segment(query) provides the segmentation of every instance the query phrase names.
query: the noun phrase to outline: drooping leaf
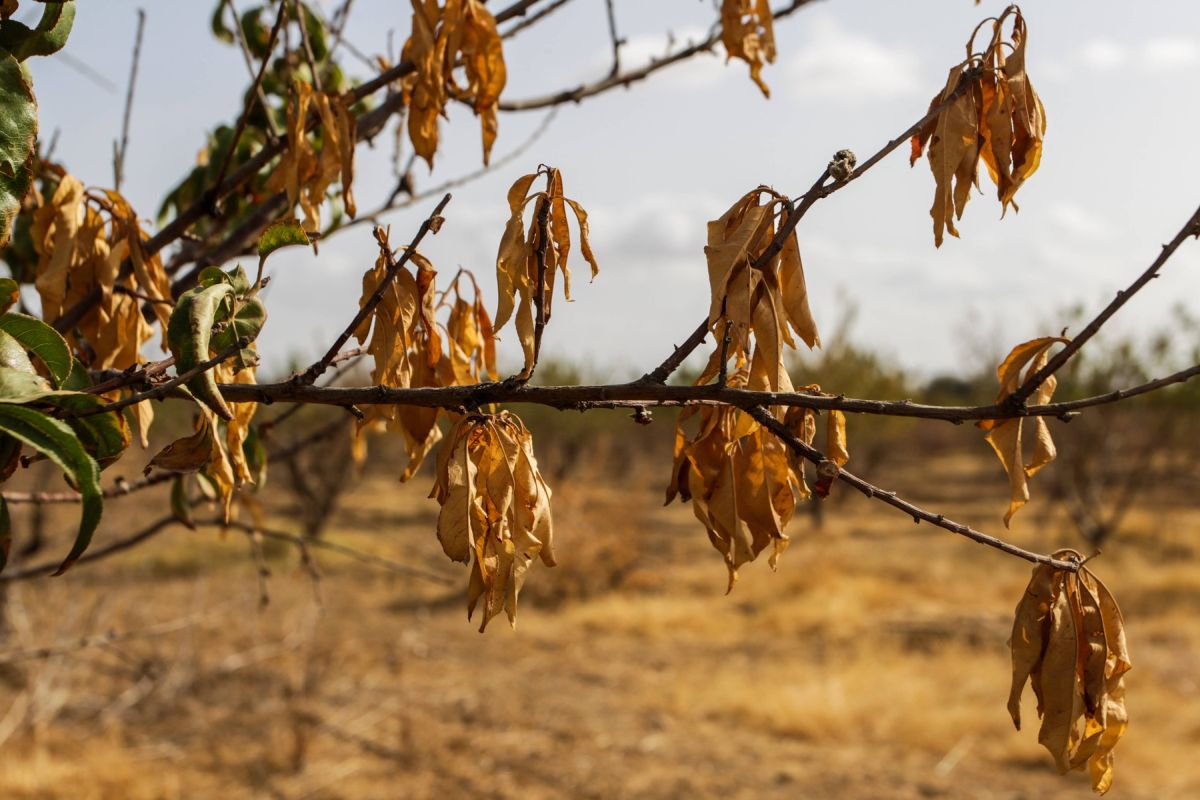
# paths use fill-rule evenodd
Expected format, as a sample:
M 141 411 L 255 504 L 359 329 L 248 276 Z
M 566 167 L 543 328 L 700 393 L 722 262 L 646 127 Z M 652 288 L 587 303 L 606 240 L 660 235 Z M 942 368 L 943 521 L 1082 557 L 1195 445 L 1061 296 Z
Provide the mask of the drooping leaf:
M 1038 416 L 1030 419 L 1021 417 L 981 421 L 976 425 L 987 432 L 986 440 L 998 457 L 1009 478 L 1010 486 L 1010 504 L 1003 520 L 1007 528 L 1013 515 L 1029 501 L 1028 480 L 1056 457 L 1056 450 L 1045 417 Z M 1061 337 L 1041 337 L 1016 345 L 996 370 L 1001 387 L 996 403 L 1001 403 L 1018 389 L 1022 382 L 1040 370 L 1048 361 L 1050 347 L 1068 341 Z M 1049 403 L 1058 383 L 1052 374 L 1038 388 L 1029 399 L 1035 405 Z M 1032 452 L 1027 460 L 1023 454 L 1023 433 L 1028 430 L 1027 423 L 1032 425 L 1034 431 Z
M 37 108 L 29 77 L 17 60 L 9 53 L 0 51 L 0 248 L 8 243 L 13 223 L 31 186 L 37 127 Z M 0 25 L 19 24 L 12 20 L 7 20 Z
M 168 344 L 175 359 L 176 370 L 181 374 L 208 360 L 213 326 L 221 312 L 227 317 L 229 305 L 235 300 L 234 289 L 227 283 L 220 283 L 207 287 L 199 286 L 182 294 L 171 315 L 167 331 Z M 223 419 L 232 419 L 232 413 L 218 391 L 210 370 L 191 378 L 186 384 L 196 398 L 207 405 Z
M 496 415 L 475 414 L 462 417 L 449 434 L 440 456 L 432 495 L 442 507 L 438 522 L 438 537 L 447 555 L 454 560 L 470 563 L 471 572 L 468 589 L 468 619 L 482 600 L 481 633 L 492 618 L 503 611 L 515 627 L 518 596 L 532 562 L 539 557 L 546 566 L 554 566 L 550 509 L 551 492 L 539 472 L 529 432 L 515 415 L 503 411 Z
M 767 98 L 771 95 L 769 89 L 760 76 L 764 63 L 775 63 L 776 50 L 773 32 L 773 16 L 767 0 L 723 0 L 721 7 L 721 34 L 728 60 L 736 57 L 748 63 L 752 79 Z
M 1038 702 L 1038 715 L 1043 718 L 1038 740 L 1050 751 L 1060 772 L 1088 769 L 1094 790 L 1103 795 L 1112 784 L 1113 749 L 1128 725 L 1123 675 L 1131 667 L 1120 612 L 1104 584 L 1086 567 L 1073 572 L 1038 564 L 1016 611 L 1011 642 L 1013 677 L 1007 708 L 1019 730 L 1020 726 L 1020 700 L 1026 680 L 1032 683 Z M 1060 550 L 1053 554 L 1056 559 L 1081 563 L 1082 556 L 1074 550 Z
M 16 281 L 10 278 L 0 278 L 0 314 L 6 313 L 20 300 L 20 286 Z
M 87 549 L 101 517 L 103 503 L 97 464 L 87 453 L 69 425 L 30 408 L 0 402 L 0 430 L 26 445 L 42 453 L 58 466 L 81 496 L 81 520 L 73 545 L 68 555 L 54 574 L 60 575 L 70 568 Z

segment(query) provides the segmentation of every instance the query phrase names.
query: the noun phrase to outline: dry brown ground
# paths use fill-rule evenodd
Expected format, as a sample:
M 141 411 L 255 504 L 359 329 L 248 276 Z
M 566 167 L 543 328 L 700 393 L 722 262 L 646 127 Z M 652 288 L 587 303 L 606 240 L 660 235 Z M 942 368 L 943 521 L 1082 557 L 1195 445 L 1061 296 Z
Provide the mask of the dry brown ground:
M 484 636 L 464 619 L 466 573 L 439 554 L 425 478 L 403 487 L 380 475 L 353 489 L 327 538 L 435 571 L 454 580 L 450 587 L 416 580 L 321 552 L 320 607 L 309 577 L 286 546 L 268 547 L 270 604 L 262 610 L 245 538 L 175 530 L 137 551 L 59 578 L 15 587 L 8 653 L 106 631 L 145 632 L 111 644 L 8 663 L 0 676 L 0 798 L 364 798 L 551 797 L 1082 798 L 1091 796 L 1083 775 L 1057 776 L 1032 730 L 1014 732 L 1004 707 L 1008 684 L 1006 634 L 1030 566 L 852 496 L 834 507 L 819 531 L 800 516 L 778 574 L 752 564 L 731 596 L 724 596 L 724 568 L 687 507 L 659 507 L 658 475 L 633 470 L 622 483 L 578 479 L 555 487 L 560 568 L 532 573 L 516 632 L 497 619 Z M 1135 668 L 1128 682 L 1132 727 L 1119 748 L 1114 798 L 1200 798 L 1200 635 L 1199 508 L 1152 502 L 1094 566 L 1126 608 Z M 996 531 L 1004 483 L 990 463 L 954 456 L 917 469 L 897 467 L 878 477 L 962 519 Z M 1028 509 L 1011 538 L 1042 551 L 1074 539 Z

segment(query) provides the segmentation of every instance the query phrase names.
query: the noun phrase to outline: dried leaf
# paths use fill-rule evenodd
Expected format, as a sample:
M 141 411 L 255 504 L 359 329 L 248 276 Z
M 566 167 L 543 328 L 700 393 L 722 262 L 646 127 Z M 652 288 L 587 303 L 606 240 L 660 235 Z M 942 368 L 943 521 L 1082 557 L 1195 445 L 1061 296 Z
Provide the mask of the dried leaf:
M 468 590 L 468 619 L 481 599 L 483 603 L 480 631 L 502 610 L 515 627 L 518 595 L 533 560 L 539 557 L 548 566 L 553 566 L 550 490 L 541 476 L 533 453 L 531 437 L 517 416 L 504 411 L 496 415 L 473 414 L 460 418 L 449 434 L 438 463 L 437 477 L 431 494 L 442 506 L 438 521 L 438 537 L 448 557 L 471 565 L 471 575 Z
M 986 439 L 1000 460 L 1010 481 L 1010 504 L 1003 520 L 1007 528 L 1013 515 L 1029 500 L 1028 479 L 1055 458 L 1056 450 L 1045 419 L 1041 416 L 1032 418 L 1033 433 L 1033 447 L 1028 461 L 1023 456 L 1022 435 L 1030 418 L 1020 417 L 996 420 L 982 420 L 976 425 L 987 432 Z M 1015 347 L 998 367 L 997 374 L 1001 387 L 996 403 L 1001 403 L 1018 389 L 1021 384 L 1045 365 L 1049 358 L 1049 349 L 1055 344 L 1069 341 L 1061 337 L 1041 337 L 1023 343 Z M 1049 403 L 1057 384 L 1055 376 L 1051 375 L 1039 386 L 1029 400 L 1034 404 Z
M 1113 749 L 1128 725 L 1123 675 L 1131 667 L 1120 612 L 1107 588 L 1085 567 L 1073 572 L 1038 564 L 1016 610 L 1012 640 L 1013 677 L 1007 710 L 1020 729 L 1020 698 L 1027 679 L 1032 683 L 1038 699 L 1038 714 L 1043 718 L 1038 740 L 1050 751 L 1060 772 L 1088 769 L 1094 790 L 1103 795 L 1111 786 L 1113 770 Z M 1054 552 L 1054 558 L 1082 563 L 1082 556 L 1073 549 Z
M 722 41 L 727 54 L 727 61 L 735 57 L 749 63 L 751 78 L 767 98 L 771 95 L 769 89 L 760 76 L 764 63 L 774 63 L 776 52 L 773 30 L 773 16 L 767 0 L 723 0 L 721 8 Z

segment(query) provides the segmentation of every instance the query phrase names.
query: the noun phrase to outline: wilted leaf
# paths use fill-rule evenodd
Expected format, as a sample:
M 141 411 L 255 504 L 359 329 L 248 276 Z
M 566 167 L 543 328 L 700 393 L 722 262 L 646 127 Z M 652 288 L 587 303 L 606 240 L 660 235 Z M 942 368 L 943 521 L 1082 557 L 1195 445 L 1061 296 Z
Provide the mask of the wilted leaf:
M 553 167 L 542 167 L 538 172 L 522 176 L 515 181 L 508 192 L 510 215 L 498 249 L 496 267 L 498 292 L 499 296 L 494 328 L 498 332 L 516 314 L 516 329 L 523 350 L 525 363 L 519 378 L 528 379 L 536 362 L 535 343 L 536 298 L 538 291 L 538 251 L 545 253 L 545 284 L 544 297 L 546 322 L 551 318 L 556 273 L 562 273 L 564 298 L 571 301 L 568 259 L 571 243 L 566 207 L 572 208 L 580 228 L 580 250 L 591 267 L 593 279 L 598 273 L 598 266 L 588 240 L 587 214 L 578 203 L 564 196 L 561 173 Z M 534 180 L 543 174 L 546 178 L 546 190 L 529 194 Z M 533 222 L 525 235 L 524 210 L 533 200 Z M 544 212 L 549 235 L 542 242 L 543 231 L 537 221 Z
M 71 371 L 73 361 L 68 344 L 54 328 L 31 316 L 15 313 L 5 313 L 0 316 L 0 330 L 5 332 L 41 361 L 46 367 L 57 386 L 61 386 L 67 379 Z
M 1086 567 L 1072 572 L 1038 564 L 1016 611 L 1011 642 L 1014 675 L 1007 706 L 1016 726 L 1020 729 L 1020 698 L 1027 679 L 1031 681 L 1038 699 L 1038 714 L 1043 718 L 1038 740 L 1050 751 L 1060 772 L 1089 769 L 1094 790 L 1103 795 L 1112 784 L 1112 750 L 1126 729 L 1128 718 L 1125 710 L 1123 675 L 1130 667 L 1121 615 L 1107 589 Z M 1071 549 L 1054 552 L 1054 558 L 1082 563 L 1082 556 Z
M 768 0 L 723 0 L 721 7 L 722 42 L 725 48 L 728 60 L 736 57 L 749 63 L 751 77 L 767 98 L 771 95 L 769 89 L 760 76 L 764 63 L 774 63 L 776 52 L 773 30 L 773 17 Z
M 550 491 L 538 469 L 529 432 L 515 415 L 503 411 L 496 415 L 473 414 L 461 418 L 451 430 L 439 458 L 436 479 L 431 495 L 442 507 L 438 522 L 438 537 L 447 555 L 455 561 L 470 562 L 471 573 L 468 591 L 468 619 L 482 599 L 481 633 L 492 618 L 503 610 L 515 627 L 518 595 L 533 560 L 538 557 L 548 566 L 553 566 Z
M 167 331 L 168 344 L 174 357 L 177 373 L 183 374 L 209 359 L 209 348 L 213 325 L 217 319 L 219 309 L 223 311 L 222 316 L 228 316 L 228 309 L 236 299 L 233 287 L 226 283 L 219 283 L 212 286 L 199 286 L 181 295 L 171 315 Z M 211 407 L 222 419 L 232 419 L 232 413 L 219 393 L 210 369 L 190 379 L 185 383 L 196 399 Z
M 1030 418 L 1019 417 L 995 420 L 982 420 L 976 425 L 987 432 L 986 439 L 1000 460 L 1010 480 L 1010 504 L 1003 520 L 1007 528 L 1013 515 L 1029 500 L 1028 479 L 1055 458 L 1056 451 L 1045 417 L 1038 416 Z M 1049 350 L 1054 344 L 1069 341 L 1061 337 L 1042 337 L 1022 343 L 1014 348 L 996 370 L 1001 387 L 996 403 L 1001 403 L 1025 381 L 1044 366 L 1049 358 Z M 1049 403 L 1058 382 L 1052 374 L 1038 388 L 1030 398 L 1031 403 L 1037 405 Z M 1028 429 L 1025 422 L 1030 422 L 1034 429 L 1032 449 L 1028 461 L 1023 455 L 1022 433 Z
M 968 60 L 952 68 L 945 89 L 933 98 L 929 110 L 950 101 L 913 136 L 910 163 L 914 164 L 929 143 L 928 157 L 935 180 L 935 197 L 931 212 L 936 246 L 941 246 L 945 230 L 958 237 L 953 220 L 961 218 L 972 185 L 977 185 L 978 160 L 982 158 L 996 187 L 1003 213 L 1010 204 L 1016 208 L 1013 197 L 1025 180 L 1038 168 L 1046 125 L 1045 110 L 1025 71 L 1027 27 L 1019 8 L 1011 6 L 992 20 L 992 36 L 982 54 L 972 53 L 973 39 L 967 43 Z M 1010 41 L 1003 40 L 1003 27 L 1011 21 Z
M 494 18 L 479 0 L 448 0 L 443 5 L 427 0 L 413 0 L 412 31 L 402 50 L 401 58 L 414 64 L 417 69 L 402 82 L 404 102 L 408 110 L 408 130 L 415 152 L 432 167 L 438 144 L 438 118 L 445 115 L 446 102 L 452 97 L 469 104 L 481 122 L 484 164 L 488 162 L 498 128 L 497 111 L 500 96 L 507 81 L 502 44 Z M 460 87 L 455 76 L 455 69 L 463 69 L 467 84 Z

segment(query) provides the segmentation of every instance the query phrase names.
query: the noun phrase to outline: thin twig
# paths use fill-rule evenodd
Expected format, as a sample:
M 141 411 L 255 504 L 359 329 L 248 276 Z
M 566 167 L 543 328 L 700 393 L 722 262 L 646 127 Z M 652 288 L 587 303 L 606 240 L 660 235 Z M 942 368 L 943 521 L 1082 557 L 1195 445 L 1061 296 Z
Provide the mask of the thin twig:
M 215 207 L 219 193 L 246 127 L 256 99 L 258 99 L 264 77 L 286 16 L 287 0 L 280 0 L 280 8 L 270 34 L 266 53 L 255 77 L 252 90 L 248 93 L 228 149 L 226 151 L 216 178 L 206 193 L 209 197 L 209 202 Z M 269 119 L 271 110 L 263 100 L 263 112 Z M 240 27 L 240 21 L 235 21 L 235 26 Z
M 383 297 L 391 283 L 414 253 L 427 233 L 440 228 L 442 212 L 451 199 L 451 194 L 447 193 L 421 225 L 407 249 L 396 260 L 389 252 L 387 270 L 372 296 L 361 307 L 350 323 L 336 339 L 325 355 L 302 374 L 292 379 L 292 383 L 300 385 L 311 385 L 334 361 L 342 347 L 362 322 L 370 316 Z
M 506 40 L 515 36 L 524 30 L 536 24 L 549 15 L 566 5 L 570 0 L 555 0 L 551 4 L 531 15 L 530 14 L 501 33 L 501 39 Z
M 1011 555 L 1036 563 L 1046 564 L 1067 571 L 1076 572 L 1079 564 L 1054 559 L 1050 556 L 1029 551 L 990 535 L 975 530 L 970 527 L 919 507 L 901 498 L 894 491 L 885 491 L 843 469 L 839 469 L 837 478 L 871 498 L 879 500 L 903 512 L 917 522 L 924 521 Z M 762 406 L 755 406 L 745 409 L 755 420 L 770 430 L 793 451 L 814 464 L 831 464 L 820 451 L 806 444 L 798 438 Z
M 620 38 L 617 30 L 613 0 L 605 0 L 610 38 L 611 42 L 613 63 L 608 77 L 611 79 L 620 73 L 620 47 L 626 43 L 624 39 Z
M 114 190 L 119 193 L 124 175 L 125 158 L 127 153 L 132 106 L 142 43 L 146 16 L 144 9 L 138 8 L 137 13 L 138 20 L 132 58 L 131 68 L 125 101 L 121 137 L 119 145 L 114 141 Z
M 336 553 L 365 563 L 383 567 L 390 571 L 444 585 L 451 585 L 455 582 L 446 576 L 416 568 L 384 557 L 362 551 L 320 538 L 305 538 L 294 534 L 235 521 L 226 524 L 219 520 L 197 521 L 197 525 L 222 527 L 247 532 L 256 531 L 264 537 L 287 542 L 297 546 L 321 549 Z
M 1147 269 L 1125 289 L 1118 292 L 1115 298 L 1076 336 L 1072 339 L 1046 363 L 1044 367 L 1029 377 L 1005 402 L 1018 408 L 1052 375 L 1060 368 L 1131 298 L 1148 283 L 1158 276 L 1160 270 L 1187 238 L 1200 235 L 1200 207 L 1199 207 L 1169 243 L 1162 246 L 1162 250 Z
M 266 94 L 261 85 L 261 80 L 257 77 L 258 70 L 255 66 L 253 55 L 250 50 L 243 28 L 231 0 L 222 0 L 225 7 L 229 9 L 233 16 L 233 30 L 249 74 L 254 84 L 254 91 L 264 112 L 271 140 L 273 143 L 278 137 L 280 132 L 271 114 Z
M 311 44 L 301 5 L 299 0 L 291 0 L 296 14 L 298 26 L 300 31 L 302 46 L 310 71 L 313 87 L 319 92 L 323 92 L 320 76 L 318 71 L 314 54 Z
M 660 59 L 655 59 L 640 68 L 621 73 L 613 74 L 589 84 L 582 84 L 573 88 L 527 99 L 499 102 L 500 111 L 516 112 L 539 109 L 572 102 L 576 103 L 599 94 L 643 80 L 664 68 L 686 60 L 700 53 L 711 51 L 721 39 L 721 30 L 718 24 L 705 39 Z M 776 20 L 789 16 L 814 0 L 792 0 L 789 4 L 772 13 Z
M 547 275 L 547 253 L 550 236 L 550 194 L 553 171 L 547 171 L 547 194 L 537 206 L 536 222 L 538 233 L 538 243 L 535 253 L 537 266 L 536 277 L 537 283 L 535 291 L 535 318 L 533 363 L 526 378 L 531 377 L 539 358 L 542 338 L 545 326 L 548 320 L 546 283 Z
M 72 413 L 63 415 L 69 418 L 80 418 L 108 412 L 117 411 L 140 402 L 165 396 L 191 379 L 215 367 L 249 345 L 249 339 L 242 337 L 213 357 L 197 365 L 163 384 L 120 400 Z
M 751 265 L 756 269 L 761 269 L 777 255 L 785 241 L 808 211 L 817 201 L 833 194 L 859 178 L 921 129 L 929 120 L 933 119 L 973 85 L 975 75 L 968 71 L 953 91 L 903 132 L 891 140 L 845 178 L 829 182 L 830 172 L 828 165 L 810 188 L 800 199 L 793 210 L 788 211 L 781 219 L 779 227 L 771 243 Z M 644 375 L 640 380 L 650 383 L 663 383 L 705 339 L 708 331 L 709 320 L 705 319 L 697 327 L 659 366 Z

